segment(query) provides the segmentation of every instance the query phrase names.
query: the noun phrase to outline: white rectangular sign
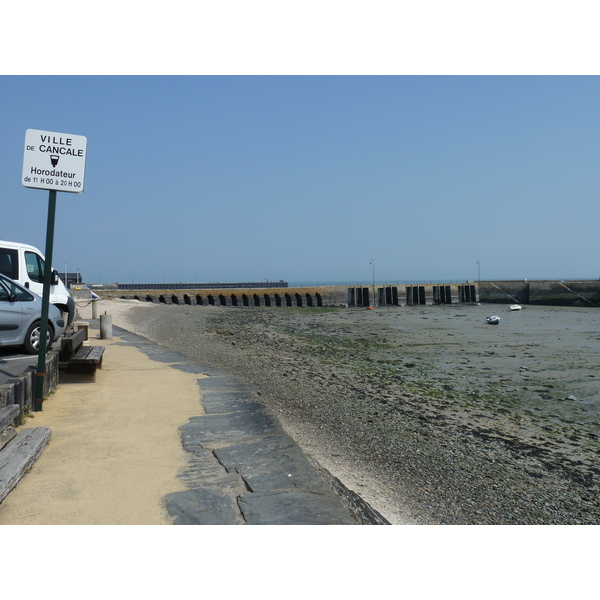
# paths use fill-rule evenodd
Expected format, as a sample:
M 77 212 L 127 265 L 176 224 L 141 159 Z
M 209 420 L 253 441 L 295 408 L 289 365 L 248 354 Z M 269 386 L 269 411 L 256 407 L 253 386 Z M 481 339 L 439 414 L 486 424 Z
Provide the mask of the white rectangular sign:
M 28 129 L 25 136 L 25 143 L 22 178 L 22 183 L 25 187 L 76 193 L 82 193 L 84 186 L 87 140 L 84 136 Z

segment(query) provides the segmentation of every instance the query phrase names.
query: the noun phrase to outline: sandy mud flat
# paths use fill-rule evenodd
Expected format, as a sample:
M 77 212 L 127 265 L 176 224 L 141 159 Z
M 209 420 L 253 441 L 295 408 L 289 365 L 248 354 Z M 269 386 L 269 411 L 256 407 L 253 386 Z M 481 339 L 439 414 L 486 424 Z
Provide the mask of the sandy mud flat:
M 309 454 L 394 523 L 461 524 L 600 524 L 600 309 L 529 306 L 515 313 L 500 305 L 458 305 L 372 309 L 244 308 L 159 305 L 121 300 L 102 300 L 102 310 L 114 314 L 112 322 L 206 363 L 246 377 L 258 386 L 265 402 L 277 410 L 285 427 Z M 499 325 L 488 325 L 484 319 L 494 313 L 502 317 Z

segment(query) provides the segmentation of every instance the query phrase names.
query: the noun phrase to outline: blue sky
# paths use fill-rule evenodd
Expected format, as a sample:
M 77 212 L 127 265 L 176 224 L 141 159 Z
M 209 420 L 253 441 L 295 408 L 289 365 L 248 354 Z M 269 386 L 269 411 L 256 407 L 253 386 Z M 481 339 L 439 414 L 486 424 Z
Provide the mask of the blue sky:
M 29 128 L 83 135 L 88 139 L 85 193 L 58 193 L 53 263 L 59 271 L 79 269 L 88 283 L 167 281 L 370 281 L 374 258 L 377 281 L 476 279 L 480 260 L 481 278 L 597 278 L 600 274 L 597 249 L 600 189 L 600 85 L 599 77 L 411 76 L 1 76 L 0 81 L 0 120 L 3 133 L 0 167 L 3 201 L 1 237 L 44 247 L 49 192 L 24 188 L 20 182 L 25 131 Z

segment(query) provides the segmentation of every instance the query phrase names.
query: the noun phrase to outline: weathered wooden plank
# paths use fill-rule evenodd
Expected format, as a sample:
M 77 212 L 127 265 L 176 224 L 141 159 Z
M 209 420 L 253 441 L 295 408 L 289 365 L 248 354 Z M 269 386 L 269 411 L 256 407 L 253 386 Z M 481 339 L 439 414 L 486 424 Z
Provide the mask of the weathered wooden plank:
M 92 347 L 88 346 L 80 347 L 78 351 L 71 357 L 70 362 L 71 364 L 76 363 L 81 363 L 85 362 L 92 348 Z
M 87 361 L 93 361 L 97 363 L 97 368 L 102 368 L 102 363 L 103 355 L 106 347 L 100 346 L 94 346 L 88 356 Z
M 0 410 L 0 432 L 10 425 L 13 425 L 20 412 L 20 406 L 17 404 L 11 404 Z
M 0 501 L 1 503 L 20 480 L 31 468 L 41 453 L 51 436 L 51 429 L 42 427 L 23 429 L 0 453 Z
M 63 348 L 71 352 L 75 351 L 85 340 L 85 330 L 77 330 L 67 337 L 63 338 L 61 345 L 61 349 Z
M 9 426 L 0 433 L 0 451 L 16 436 L 16 430 L 13 426 Z
M 62 338 L 59 356 L 61 362 L 67 362 L 71 356 L 82 344 L 86 337 L 86 333 L 84 329 L 80 329 L 67 336 Z
M 103 354 L 105 349 L 105 346 L 91 346 L 93 347 L 82 348 L 71 360 L 71 364 L 84 364 L 101 363 Z M 83 352 L 83 350 L 87 350 L 87 352 Z

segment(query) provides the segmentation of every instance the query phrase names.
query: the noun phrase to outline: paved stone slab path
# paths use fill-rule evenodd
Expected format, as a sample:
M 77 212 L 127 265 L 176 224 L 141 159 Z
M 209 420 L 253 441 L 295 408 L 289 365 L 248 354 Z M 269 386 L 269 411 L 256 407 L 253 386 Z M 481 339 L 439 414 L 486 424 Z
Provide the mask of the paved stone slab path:
M 180 429 L 182 443 L 189 456 L 188 466 L 180 476 L 189 489 L 167 495 L 167 509 L 176 524 L 313 524 L 359 524 L 360 518 L 334 489 L 333 482 L 314 465 L 282 427 L 275 412 L 263 403 L 255 387 L 243 380 L 211 368 L 199 365 L 185 355 L 165 349 L 128 331 L 115 327 L 116 333 L 125 343 L 135 345 L 154 360 L 162 361 L 187 372 L 206 375 L 199 380 L 205 414 L 193 418 Z

